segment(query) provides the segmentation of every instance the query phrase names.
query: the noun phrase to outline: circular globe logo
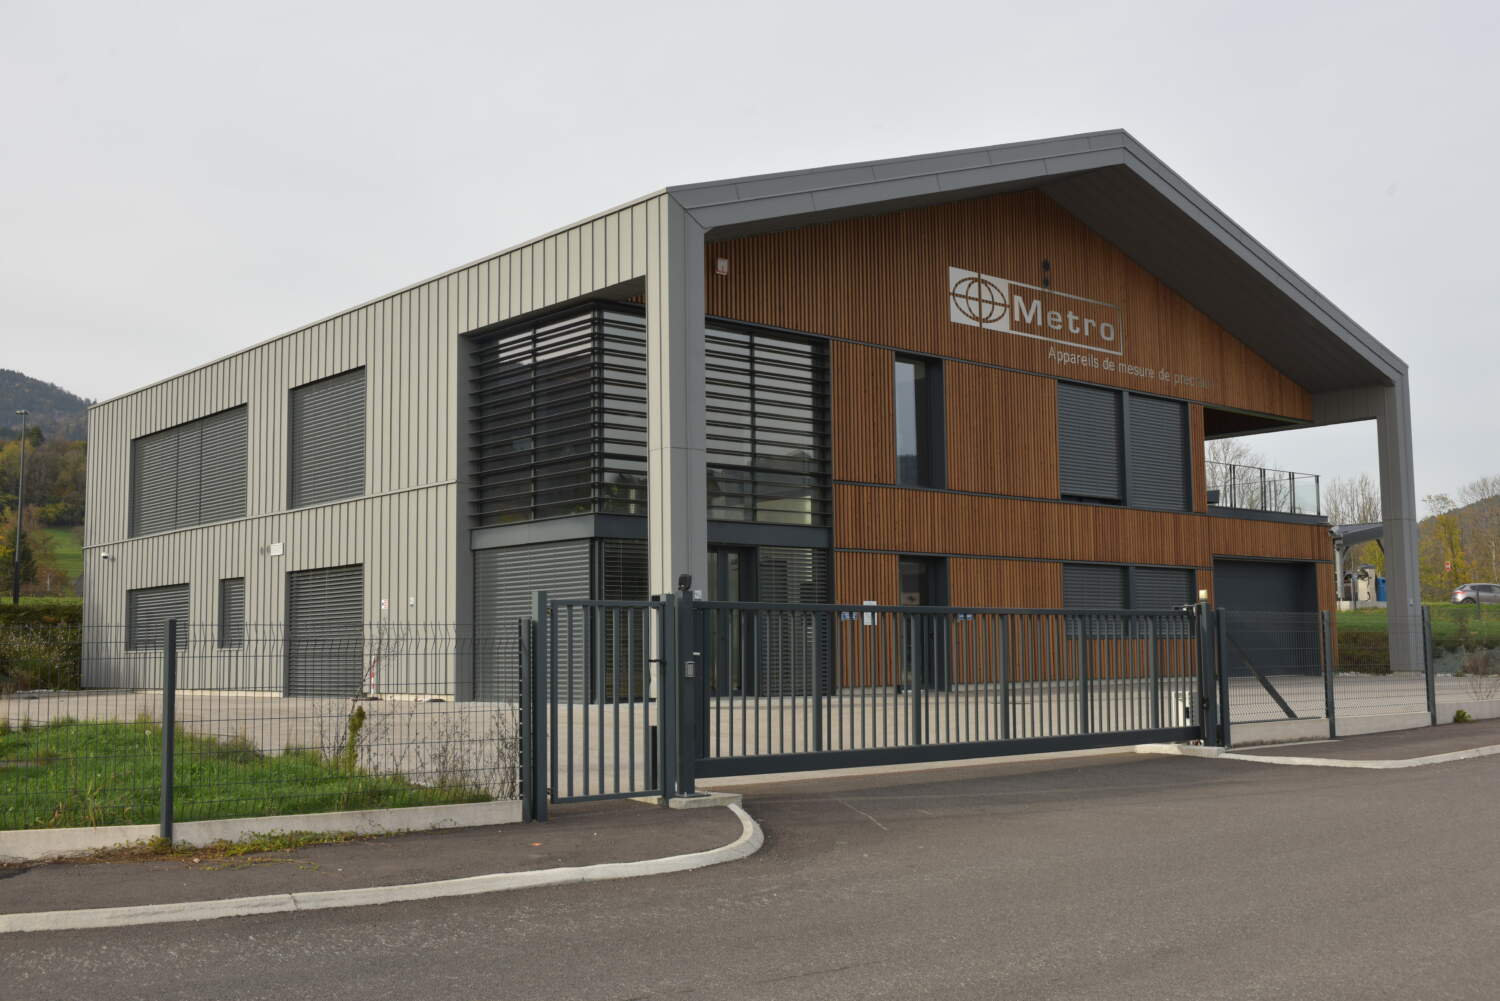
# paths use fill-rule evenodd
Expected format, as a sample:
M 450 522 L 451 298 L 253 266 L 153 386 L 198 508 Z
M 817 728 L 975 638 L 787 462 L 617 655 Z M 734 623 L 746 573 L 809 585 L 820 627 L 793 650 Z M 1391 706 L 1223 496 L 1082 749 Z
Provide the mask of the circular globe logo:
M 962 278 L 955 282 L 949 292 L 955 308 L 968 319 L 979 324 L 988 324 L 997 322 L 1004 316 L 1008 308 L 1008 303 L 1001 289 L 994 283 L 975 275 Z

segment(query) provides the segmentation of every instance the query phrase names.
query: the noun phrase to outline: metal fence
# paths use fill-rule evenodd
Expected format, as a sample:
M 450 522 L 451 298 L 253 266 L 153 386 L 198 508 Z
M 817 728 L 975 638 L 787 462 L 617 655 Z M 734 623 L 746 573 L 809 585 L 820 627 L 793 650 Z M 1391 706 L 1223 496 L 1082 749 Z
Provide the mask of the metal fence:
M 0 626 L 0 829 L 133 824 L 515 799 L 520 775 L 520 718 L 517 704 L 469 700 L 476 653 L 495 645 L 463 626 L 375 624 L 288 630 L 281 626 L 246 625 L 229 634 L 206 626 L 182 625 L 173 643 L 115 626 Z

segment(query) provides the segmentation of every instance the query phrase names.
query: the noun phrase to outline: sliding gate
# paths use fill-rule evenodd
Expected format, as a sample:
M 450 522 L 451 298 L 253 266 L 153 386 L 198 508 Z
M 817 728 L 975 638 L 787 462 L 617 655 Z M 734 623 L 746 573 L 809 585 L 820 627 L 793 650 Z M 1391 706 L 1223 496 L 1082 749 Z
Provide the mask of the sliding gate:
M 674 595 L 642 602 L 553 600 L 538 592 L 530 619 L 522 623 L 524 795 L 530 816 L 544 817 L 549 803 L 618 797 L 692 794 L 696 778 L 954 759 L 1196 739 L 1219 743 L 1221 680 L 1215 669 L 1213 613 L 1203 606 L 1156 612 L 1011 610 L 860 605 L 705 602 Z

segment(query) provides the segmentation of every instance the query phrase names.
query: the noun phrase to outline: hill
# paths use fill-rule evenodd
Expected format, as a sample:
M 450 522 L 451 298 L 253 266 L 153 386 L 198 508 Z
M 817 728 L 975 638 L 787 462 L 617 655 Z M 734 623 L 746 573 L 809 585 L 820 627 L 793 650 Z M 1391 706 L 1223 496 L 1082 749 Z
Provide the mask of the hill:
M 14 438 L 20 423 L 14 412 L 19 409 L 29 410 L 28 425 L 39 426 L 46 437 L 65 440 L 82 441 L 86 433 L 86 410 L 91 402 L 55 385 L 10 369 L 0 369 L 0 437 Z

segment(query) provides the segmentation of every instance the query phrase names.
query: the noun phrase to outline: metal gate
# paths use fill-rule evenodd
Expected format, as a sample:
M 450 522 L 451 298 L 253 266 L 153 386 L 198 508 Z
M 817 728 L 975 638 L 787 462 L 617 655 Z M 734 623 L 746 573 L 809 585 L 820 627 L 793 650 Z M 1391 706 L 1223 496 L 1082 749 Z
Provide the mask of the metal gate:
M 1213 612 L 1201 605 L 1171 611 L 1145 612 L 709 602 L 672 594 L 645 602 L 556 599 L 536 593 L 530 618 L 522 623 L 525 800 L 529 816 L 545 818 L 548 804 L 622 797 L 692 795 L 697 778 L 979 757 L 1186 740 L 1221 741 L 1221 679 L 1216 671 Z

